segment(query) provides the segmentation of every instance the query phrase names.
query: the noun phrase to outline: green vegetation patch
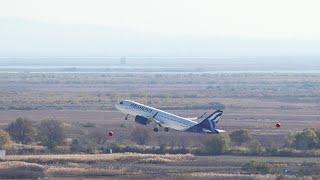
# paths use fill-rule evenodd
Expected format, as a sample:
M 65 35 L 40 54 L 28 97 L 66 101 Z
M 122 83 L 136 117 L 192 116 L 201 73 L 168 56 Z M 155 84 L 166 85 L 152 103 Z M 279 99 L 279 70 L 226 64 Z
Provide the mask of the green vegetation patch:
M 262 162 L 252 161 L 247 163 L 242 166 L 242 170 L 247 171 L 253 173 L 259 173 L 266 174 L 270 172 L 272 167 L 270 163 L 266 162 Z

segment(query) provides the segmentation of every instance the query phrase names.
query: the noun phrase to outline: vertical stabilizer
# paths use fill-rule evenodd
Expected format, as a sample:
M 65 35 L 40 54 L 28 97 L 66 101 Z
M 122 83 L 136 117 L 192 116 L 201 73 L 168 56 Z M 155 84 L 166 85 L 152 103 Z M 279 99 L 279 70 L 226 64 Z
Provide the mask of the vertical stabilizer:
M 201 122 L 190 128 L 185 131 L 191 132 L 204 133 L 215 133 L 217 134 L 225 131 L 221 130 L 216 129 L 216 125 L 217 125 L 223 113 L 223 111 L 219 110 L 217 110 L 206 118 Z

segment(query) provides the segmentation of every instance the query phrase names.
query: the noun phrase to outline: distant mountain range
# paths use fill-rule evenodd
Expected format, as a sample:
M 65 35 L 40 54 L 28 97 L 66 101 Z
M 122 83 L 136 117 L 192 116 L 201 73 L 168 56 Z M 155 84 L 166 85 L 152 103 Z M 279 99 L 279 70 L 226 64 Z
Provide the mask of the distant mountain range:
M 182 56 L 187 57 L 191 56 L 200 57 L 251 57 L 286 56 L 320 56 L 320 41 L 312 40 L 278 39 L 272 39 L 228 37 L 198 37 L 184 34 L 166 33 L 139 32 L 134 30 L 120 29 L 90 25 L 52 24 L 42 22 L 13 18 L 0 18 L 0 57 L 73 57 L 77 57 L 128 56 Z

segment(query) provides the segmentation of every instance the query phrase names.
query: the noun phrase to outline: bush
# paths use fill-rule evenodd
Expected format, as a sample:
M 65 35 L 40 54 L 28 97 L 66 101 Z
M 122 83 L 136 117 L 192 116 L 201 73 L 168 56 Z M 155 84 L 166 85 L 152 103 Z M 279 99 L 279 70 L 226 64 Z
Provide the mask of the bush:
M 7 129 L 12 138 L 18 143 L 27 144 L 31 143 L 35 138 L 35 131 L 33 126 L 32 125 L 31 121 L 26 118 L 20 118 L 22 117 L 18 118 L 17 117 L 16 121 L 9 124 Z
M 225 153 L 228 149 L 230 144 L 230 140 L 228 134 L 217 134 L 219 135 L 214 135 L 209 138 L 208 138 L 204 144 L 205 148 L 205 152 L 208 154 L 213 155 L 219 155 Z
M 1 129 L 0 130 L 0 149 L 10 149 L 12 144 L 10 134 L 5 131 Z
M 320 175 L 320 164 L 318 163 L 305 163 L 301 164 L 299 172 L 303 175 L 309 175 L 307 176 L 314 175 Z
M 93 142 L 97 145 L 101 145 L 105 144 L 110 137 L 107 135 L 104 129 L 98 129 L 94 131 L 88 134 L 90 135 L 87 136 L 88 140 L 88 141 L 92 141 Z
M 65 136 L 64 132 L 63 125 L 60 121 L 51 119 L 47 119 L 49 120 L 45 120 L 41 121 L 41 122 L 39 130 L 39 138 L 42 144 L 46 146 L 50 149 L 52 149 L 59 145 L 62 145 Z
M 253 139 L 252 138 L 250 134 L 249 135 L 248 131 L 241 129 L 237 130 L 236 130 L 230 133 L 232 134 L 228 135 L 230 136 L 231 142 L 235 144 L 240 146 L 244 143 L 249 141 Z
M 82 124 L 83 127 L 88 128 L 92 128 L 97 126 L 95 124 L 91 122 L 87 122 L 86 124 Z
M 264 148 L 263 148 L 258 140 L 255 140 L 251 142 L 249 146 L 250 154 L 253 155 L 260 155 L 264 153 Z
M 265 174 L 270 172 L 271 171 L 271 167 L 270 163 L 266 162 L 260 162 L 252 161 L 247 163 L 242 166 L 242 170 L 247 171 L 249 171 L 251 173 L 263 173 Z
M 136 129 L 135 127 L 131 133 L 131 139 L 136 142 L 136 143 L 140 145 L 144 145 L 148 143 L 151 139 L 151 134 L 150 129 L 149 129 L 142 127 L 136 127 Z
M 319 147 L 319 139 L 316 132 L 317 132 L 316 129 L 312 128 L 307 128 L 302 131 L 303 132 L 298 133 L 294 136 L 293 145 L 292 143 L 293 147 L 294 147 L 298 149 L 302 149 L 306 150 L 310 149 L 314 149 L 318 147 Z
M 320 150 L 320 129 L 318 129 L 315 131 L 318 141 L 318 146 L 317 146 Z
M 73 153 L 77 153 L 82 151 L 83 149 L 83 147 L 82 147 L 79 139 L 73 139 L 70 147 L 70 151 Z

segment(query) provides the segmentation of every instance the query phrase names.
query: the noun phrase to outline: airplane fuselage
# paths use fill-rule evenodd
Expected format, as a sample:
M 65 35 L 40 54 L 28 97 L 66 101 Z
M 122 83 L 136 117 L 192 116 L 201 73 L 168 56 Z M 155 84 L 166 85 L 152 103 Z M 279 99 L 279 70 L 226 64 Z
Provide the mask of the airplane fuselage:
M 135 116 L 142 116 L 146 118 L 151 119 L 151 118 L 155 119 L 157 123 L 159 126 L 168 127 L 178 130 L 183 131 L 197 124 L 197 122 L 178 116 L 158 109 L 151 107 L 132 101 L 126 100 L 127 101 L 122 101 L 118 103 L 114 106 L 118 109 L 124 113 L 129 114 Z

